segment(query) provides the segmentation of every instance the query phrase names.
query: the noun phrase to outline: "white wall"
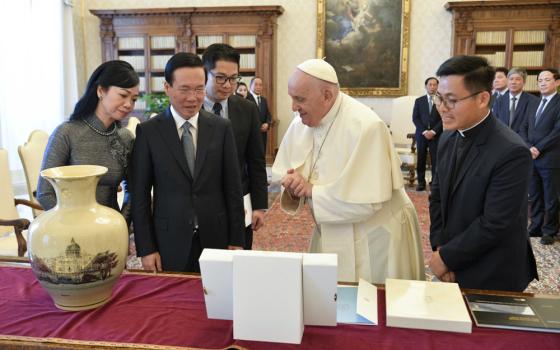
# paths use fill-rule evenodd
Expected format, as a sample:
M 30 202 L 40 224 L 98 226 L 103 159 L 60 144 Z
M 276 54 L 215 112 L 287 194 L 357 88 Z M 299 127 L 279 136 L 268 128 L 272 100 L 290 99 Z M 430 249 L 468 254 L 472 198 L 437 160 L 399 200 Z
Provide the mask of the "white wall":
M 283 135 L 292 117 L 290 100 L 287 91 L 288 78 L 297 65 L 306 59 L 315 57 L 317 24 L 316 17 L 316 0 L 310 0 L 148 0 L 83 0 L 77 2 L 75 14 L 80 17 L 82 25 L 75 28 L 77 37 L 81 36 L 82 43 L 77 43 L 80 85 L 82 91 L 88 76 L 101 62 L 101 46 L 99 34 L 99 19 L 89 13 L 89 9 L 117 9 L 163 7 L 262 5 L 280 5 L 286 10 L 278 19 L 276 83 L 277 116 L 280 121 L 279 130 L 279 138 Z M 445 10 L 443 6 L 448 0 L 411 0 L 410 46 L 409 63 L 409 95 L 420 95 L 424 93 L 423 83 L 426 77 L 433 75 L 438 66 L 451 55 L 452 22 L 451 13 Z M 374 108 L 382 119 L 390 123 L 391 98 L 372 97 L 359 99 L 365 104 Z

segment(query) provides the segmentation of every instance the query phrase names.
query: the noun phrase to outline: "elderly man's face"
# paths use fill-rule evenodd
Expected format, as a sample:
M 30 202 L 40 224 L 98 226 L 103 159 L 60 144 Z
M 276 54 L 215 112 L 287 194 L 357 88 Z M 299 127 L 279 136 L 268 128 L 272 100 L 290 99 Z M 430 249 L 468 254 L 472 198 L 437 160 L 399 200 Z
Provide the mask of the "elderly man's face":
M 516 73 L 512 73 L 508 78 L 508 88 L 510 93 L 516 95 L 521 92 L 522 92 L 524 84 L 524 80 L 522 76 L 520 74 Z
M 291 77 L 288 84 L 288 92 L 292 100 L 292 110 L 299 113 L 303 124 L 312 127 L 318 126 L 323 117 L 327 114 L 331 106 L 331 101 L 320 87 L 321 83 L 315 78 L 299 70 L 296 70 Z

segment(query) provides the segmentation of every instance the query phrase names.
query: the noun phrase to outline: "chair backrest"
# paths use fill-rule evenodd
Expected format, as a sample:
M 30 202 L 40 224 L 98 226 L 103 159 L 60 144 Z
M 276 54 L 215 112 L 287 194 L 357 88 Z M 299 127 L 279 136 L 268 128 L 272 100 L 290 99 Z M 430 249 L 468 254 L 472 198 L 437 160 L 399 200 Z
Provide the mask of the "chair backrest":
M 140 122 L 140 120 L 138 118 L 134 117 L 129 117 L 127 126 L 126 127 L 135 137 L 136 135 L 136 127 Z
M 404 96 L 393 99 L 392 104 L 391 121 L 390 128 L 395 146 L 400 147 L 409 147 L 413 140 L 407 138 L 407 134 L 415 132 L 415 126 L 412 120 L 412 116 L 414 105 L 414 103 L 418 96 Z
M 31 133 L 26 143 L 18 147 L 18 151 L 23 167 L 25 175 L 29 199 L 36 202 L 33 193 L 36 191 L 43 157 L 48 141 L 49 135 L 45 132 L 41 130 L 33 130 Z M 34 216 L 37 216 L 41 211 L 33 209 Z
M 6 220 L 17 219 L 19 216 L 15 207 L 13 188 L 8 160 L 8 152 L 4 149 L 0 149 L 0 218 Z M 13 226 L 0 226 L 0 234 L 11 232 L 13 232 Z

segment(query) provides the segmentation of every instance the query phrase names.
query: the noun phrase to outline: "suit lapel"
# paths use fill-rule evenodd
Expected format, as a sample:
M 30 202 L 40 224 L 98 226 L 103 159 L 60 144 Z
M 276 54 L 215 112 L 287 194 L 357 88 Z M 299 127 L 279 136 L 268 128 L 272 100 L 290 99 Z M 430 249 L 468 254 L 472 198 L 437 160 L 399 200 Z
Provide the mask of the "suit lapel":
M 452 195 L 458 187 L 468 171 L 472 169 L 471 166 L 475 159 L 477 159 L 480 153 L 480 147 L 485 144 L 487 139 L 493 130 L 495 132 L 495 127 L 496 119 L 491 115 L 482 123 L 486 123 L 489 125 L 481 126 L 483 128 L 473 141 L 473 143 L 468 151 L 464 161 L 460 168 L 456 179 L 453 184 L 453 188 L 450 195 Z
M 449 137 L 445 145 L 442 145 L 442 149 L 443 153 L 438 160 L 438 169 L 446 169 L 449 171 L 439 172 L 438 173 L 440 184 L 442 216 L 445 223 L 447 215 L 448 200 L 451 189 L 450 188 L 451 179 L 453 166 L 453 158 L 455 141 L 458 133 L 455 133 Z
M 159 119 L 158 130 L 164 142 L 167 146 L 169 148 L 170 152 L 179 164 L 184 173 L 192 180 L 192 177 L 189 171 L 185 155 L 179 138 L 178 133 L 175 122 L 172 116 L 170 109 L 168 108 L 165 112 L 163 118 Z
M 232 125 L 236 125 L 239 117 L 243 114 L 238 109 L 239 105 L 232 96 L 228 99 L 228 118 L 232 123 Z
M 553 112 L 556 108 L 556 106 L 560 101 L 560 95 L 557 93 L 547 104 L 540 117 L 538 123 L 535 124 L 535 128 L 537 128 L 541 125 L 543 125 L 547 126 L 546 120 L 549 118 L 554 118 L 556 117 Z M 536 110 L 537 110 L 540 105 L 541 100 L 539 100 L 539 102 Z M 534 117 L 534 119 L 536 115 L 536 111 Z
M 198 129 L 197 146 L 194 176 L 195 180 L 199 176 L 203 166 L 211 140 L 213 139 L 214 127 L 211 121 L 212 116 L 208 112 L 201 110 L 199 114 L 198 125 Z M 228 114 L 229 116 L 229 109 Z
M 527 97 L 525 92 L 522 92 L 519 96 L 519 98 L 517 102 L 516 107 L 514 114 L 514 118 L 512 122 L 512 129 L 515 126 L 519 118 L 519 116 L 523 114 L 524 107 L 527 101 Z
M 543 112 L 543 117 L 546 117 L 550 116 L 550 117 L 554 118 L 557 116 L 553 113 L 551 112 L 556 111 L 557 105 L 560 104 L 560 94 L 558 93 L 557 93 L 548 104 Z
M 474 141 L 476 142 L 472 145 L 469 150 L 457 175 L 457 179 L 453 183 L 453 188 L 450 194 L 452 195 L 455 191 L 467 172 L 470 168 L 472 162 L 478 157 L 479 152 L 479 142 Z

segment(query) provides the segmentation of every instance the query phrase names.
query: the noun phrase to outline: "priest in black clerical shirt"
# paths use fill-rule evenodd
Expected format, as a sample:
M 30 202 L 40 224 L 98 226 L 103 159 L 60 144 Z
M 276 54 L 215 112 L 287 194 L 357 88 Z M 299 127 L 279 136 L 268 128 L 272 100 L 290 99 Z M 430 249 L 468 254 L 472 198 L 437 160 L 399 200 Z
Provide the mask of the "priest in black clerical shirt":
M 437 74 L 441 79 L 434 101 L 441 115 L 444 131 L 441 136 L 438 151 L 438 170 L 432 184 L 430 200 L 430 241 L 434 251 L 428 267 L 441 281 L 456 282 L 463 288 L 521 291 L 537 276 L 536 266 L 527 232 L 527 198 L 531 167 L 531 154 L 519 136 L 491 115 L 489 108 L 490 94 L 494 71 L 485 59 L 474 56 L 456 56 L 445 61 L 439 68 Z

